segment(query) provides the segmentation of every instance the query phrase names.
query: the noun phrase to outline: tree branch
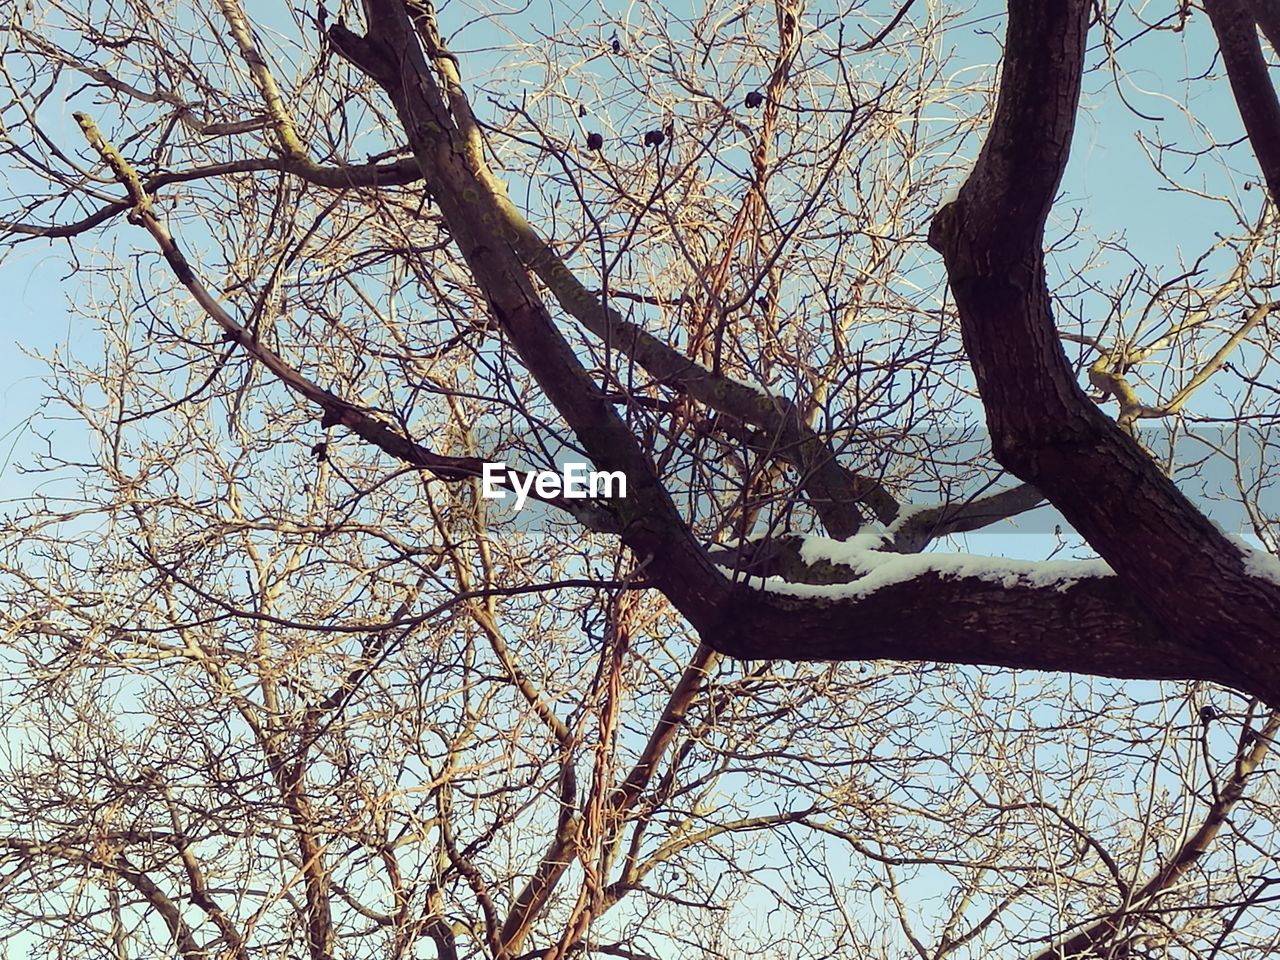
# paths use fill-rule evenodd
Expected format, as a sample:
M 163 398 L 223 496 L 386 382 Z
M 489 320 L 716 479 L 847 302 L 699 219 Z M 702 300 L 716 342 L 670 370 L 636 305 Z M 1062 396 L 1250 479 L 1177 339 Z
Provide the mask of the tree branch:
M 833 450 L 804 422 L 793 402 L 764 394 L 700 365 L 632 322 L 583 285 L 509 199 L 505 186 L 492 173 L 485 159 L 477 125 L 461 84 L 454 59 L 436 35 L 429 42 L 443 77 L 453 122 L 438 120 L 442 129 L 448 129 L 488 205 L 493 226 L 500 226 L 521 262 L 543 282 L 562 308 L 599 339 L 637 363 L 659 382 L 676 388 L 709 407 L 765 430 L 778 453 L 799 470 L 801 486 L 832 537 L 842 539 L 857 533 L 861 521 L 851 506 L 865 503 L 882 523 L 893 522 L 899 505 L 878 481 L 857 475 L 840 465 Z M 331 29 L 337 48 L 360 67 L 371 40 Z M 390 96 L 398 82 L 382 83 Z M 384 64 L 373 68 L 385 72 Z
M 373 163 L 350 166 L 325 166 L 301 164 L 290 157 L 265 159 L 248 159 L 159 174 L 141 182 L 142 188 L 149 195 L 169 185 L 243 173 L 276 172 L 295 175 L 312 184 L 338 190 L 353 188 L 404 185 L 420 181 L 423 177 L 415 162 L 409 158 L 382 164 Z M 132 208 L 131 201 L 120 201 L 105 206 L 86 217 L 69 223 L 45 225 L 0 220 L 0 232 L 52 239 L 72 237 L 100 225 Z
M 1104 949 L 1122 933 L 1126 919 L 1159 911 L 1154 905 L 1159 895 L 1174 886 L 1201 858 L 1224 825 L 1230 812 L 1242 798 L 1250 776 L 1265 757 L 1280 727 L 1280 713 L 1272 711 L 1262 732 L 1254 738 L 1253 744 L 1238 757 L 1231 775 L 1210 807 L 1201 825 L 1160 870 L 1120 909 L 1097 921 L 1060 944 L 1038 955 L 1034 960 L 1061 960 L 1074 957 L 1108 955 Z
M 1204 7 L 1214 29 L 1235 100 L 1251 145 L 1255 153 L 1273 202 L 1280 206 L 1280 107 L 1263 54 L 1251 6 L 1243 0 L 1205 0 Z M 1274 23 L 1276 17 L 1273 13 L 1269 20 Z
M 1280 5 L 1276 4 L 1275 0 L 1247 0 L 1249 12 L 1270 43 L 1274 53 L 1280 55 Z
M 1199 512 L 1133 439 L 1096 408 L 1078 385 L 1058 337 L 1046 282 L 1043 248 L 1045 222 L 1067 160 L 1078 101 L 1090 4 L 1085 0 L 1053 4 L 1011 4 L 999 99 L 991 129 L 973 172 L 955 200 L 938 211 L 931 228 L 929 242 L 944 255 L 965 343 L 986 412 L 996 458 L 1017 476 L 1040 490 L 1112 567 L 1172 655 L 1198 662 L 1222 661 L 1215 674 L 1235 677 L 1227 683 L 1260 692 L 1269 703 L 1280 703 L 1280 659 L 1275 656 L 1275 639 L 1280 636 L 1280 584 L 1251 572 L 1244 553 Z
M 510 228 L 493 189 L 482 180 L 447 109 L 445 98 L 428 64 L 404 4 L 398 0 L 364 0 L 369 42 L 384 52 L 397 71 L 397 81 L 383 85 L 397 112 L 423 174 L 433 186 L 439 208 L 471 273 L 488 300 L 492 314 L 551 403 L 555 406 L 594 463 L 603 470 L 621 470 L 628 478 L 628 497 L 614 503 L 622 524 L 622 540 L 643 559 L 662 558 L 648 573 L 656 574 L 664 592 L 698 629 L 713 624 L 728 585 L 691 535 L 647 456 L 555 325 L 535 289 L 517 250 L 520 240 Z
M 900 553 L 917 553 L 934 540 L 950 535 L 978 530 L 1033 509 L 1045 503 L 1045 498 L 1036 488 L 1028 484 L 1020 484 L 1013 488 L 981 496 L 959 503 L 945 503 L 914 511 L 893 526 L 890 532 L 891 540 L 885 549 Z

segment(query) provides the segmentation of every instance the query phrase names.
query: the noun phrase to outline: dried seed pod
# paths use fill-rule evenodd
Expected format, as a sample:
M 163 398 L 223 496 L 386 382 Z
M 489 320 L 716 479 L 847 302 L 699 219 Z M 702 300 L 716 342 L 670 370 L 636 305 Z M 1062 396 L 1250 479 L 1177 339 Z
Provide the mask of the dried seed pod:
M 754 109 L 760 107 L 764 102 L 765 98 L 763 93 L 758 90 L 753 90 L 746 95 L 745 102 L 746 108 Z
M 603 138 L 601 134 L 597 132 L 593 132 L 587 135 L 586 142 L 587 149 L 594 151 L 599 151 L 603 145 Z
M 644 137 L 644 146 L 659 146 L 664 142 L 665 136 L 661 130 L 649 130 Z

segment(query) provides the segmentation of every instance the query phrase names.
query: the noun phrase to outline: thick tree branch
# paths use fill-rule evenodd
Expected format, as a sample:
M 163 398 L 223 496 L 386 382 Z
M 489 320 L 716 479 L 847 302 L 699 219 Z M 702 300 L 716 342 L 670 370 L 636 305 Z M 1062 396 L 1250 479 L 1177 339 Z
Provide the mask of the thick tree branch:
M 111 863 L 99 863 L 91 858 L 86 858 L 91 864 L 116 873 L 142 895 L 163 919 L 170 932 L 175 947 L 184 960 L 207 960 L 210 952 L 198 944 L 190 927 L 181 916 L 181 910 L 148 875 L 130 862 L 124 855 L 120 854 Z
M 1263 54 L 1251 5 L 1243 0 L 1205 0 L 1204 5 L 1216 35 L 1238 110 L 1274 203 L 1280 204 L 1280 107 Z M 1273 23 L 1277 17 L 1274 13 L 1270 19 Z
M 1249 11 L 1252 16 L 1272 47 L 1274 53 L 1280 56 L 1280 5 L 1274 0 L 1247 0 Z
M 945 503 L 914 511 L 893 526 L 887 550 L 900 553 L 917 553 L 934 540 L 950 535 L 978 530 L 1034 509 L 1046 502 L 1044 496 L 1030 484 L 1020 484 L 1012 489 L 995 492 L 957 503 Z
M 439 208 L 469 269 L 488 300 L 493 315 L 545 394 L 568 424 L 591 459 L 601 470 L 620 470 L 628 477 L 628 497 L 615 504 L 622 526 L 622 539 L 646 563 L 661 557 L 651 570 L 664 592 L 698 629 L 710 628 L 720 616 L 720 605 L 728 586 L 688 530 L 647 456 L 550 318 L 517 251 L 521 238 L 511 229 L 494 190 L 481 179 L 475 161 L 447 109 L 445 97 L 427 61 L 402 0 L 365 0 L 368 50 L 379 50 L 376 81 L 393 69 L 397 79 L 383 88 L 395 107 L 424 176 L 434 187 Z
M 1138 446 L 1090 403 L 1073 378 L 1049 314 L 1041 250 L 1044 223 L 1067 156 L 1080 82 L 1087 3 L 1013 8 L 1003 90 L 993 128 L 973 177 L 934 225 L 933 241 L 945 250 L 969 351 L 989 413 L 998 456 L 1051 499 L 1120 574 L 1057 587 L 925 571 L 878 589 L 823 599 L 778 596 L 739 583 L 730 602 L 631 436 L 555 328 L 524 273 L 523 235 L 470 163 L 402 6 L 390 0 L 367 0 L 371 48 L 391 52 L 403 81 L 388 88 L 425 176 L 439 186 L 440 209 L 504 330 L 599 467 L 625 470 L 639 493 L 622 510 L 624 541 L 643 557 L 663 558 L 647 572 L 715 650 L 753 659 L 914 659 L 1094 673 L 1122 677 L 1211 679 L 1280 700 L 1280 670 L 1256 663 L 1276 629 L 1277 585 L 1249 575 L 1243 554 L 1192 507 Z M 1243 625 L 1231 663 L 1222 664 L 1220 636 Z M 1125 515 L 1137 515 L 1142 535 L 1131 537 Z M 1241 607 L 1228 596 L 1255 595 L 1260 602 Z
M 316 166 L 309 156 L 298 134 L 274 76 L 254 40 L 249 23 L 238 0 L 214 0 L 226 21 L 231 34 L 270 117 L 281 152 L 307 168 Z
M 1138 444 L 1091 403 L 1078 384 L 1057 335 L 1046 284 L 1043 250 L 1044 225 L 1068 156 L 1080 88 L 1089 4 L 1084 0 L 1054 4 L 1011 4 L 1000 96 L 991 129 L 974 170 L 956 200 L 938 211 L 929 240 L 944 256 L 968 354 L 986 412 L 995 455 L 1004 466 L 1042 492 L 1118 574 L 1119 581 L 1151 619 L 1154 634 L 1174 658 L 1200 662 L 1220 658 L 1224 668 L 1211 671 L 1237 687 L 1251 689 L 1271 703 L 1280 703 L 1280 662 L 1274 645 L 1280 634 L 1280 585 L 1251 571 L 1243 553 L 1188 501 Z
M 894 556 L 893 564 L 847 584 L 803 585 L 752 582 L 739 585 L 729 604 L 734 616 L 708 639 L 720 652 L 743 659 L 928 661 L 995 666 L 1140 679 L 1204 679 L 1251 691 L 1258 684 L 1223 664 L 1210 650 L 1198 650 L 1172 640 L 1118 577 L 1081 573 L 1080 577 L 1064 574 L 1057 583 L 1046 583 L 1033 564 L 1020 571 L 1010 561 L 980 575 L 962 573 L 972 558 L 925 555 L 910 558 Z

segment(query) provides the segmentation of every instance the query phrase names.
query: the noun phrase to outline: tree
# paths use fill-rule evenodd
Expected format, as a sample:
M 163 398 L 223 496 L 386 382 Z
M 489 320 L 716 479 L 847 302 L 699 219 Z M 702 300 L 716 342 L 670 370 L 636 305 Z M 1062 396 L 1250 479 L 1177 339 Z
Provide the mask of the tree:
M 5 556 L 8 761 L 0 900 L 13 943 L 55 955 L 563 957 L 574 956 L 1264 956 L 1280 935 L 1254 908 L 1274 899 L 1275 785 L 1256 775 L 1280 726 L 1280 577 L 1273 559 L 1224 534 L 1179 487 L 1187 457 L 1159 455 L 1145 422 L 1180 440 L 1230 407 L 1222 453 L 1257 540 L 1275 549 L 1275 526 L 1243 446 L 1269 450 L 1274 414 L 1274 203 L 1280 199 L 1280 113 L 1259 34 L 1279 35 L 1262 3 L 1213 0 L 1159 18 L 1077 1 L 1009 5 L 998 73 L 956 81 L 949 38 L 972 35 L 969 11 L 946 6 L 708 7 L 684 21 L 660 6 L 543 29 L 507 11 L 479 22 L 414 0 L 367 0 L 330 23 L 323 5 L 250 14 L 238 0 L 160 8 L 127 2 L 16 8 L 4 35 L 8 238 L 70 242 L 76 309 L 101 329 L 104 357 L 52 356 L 52 397 L 75 418 L 33 463 L 48 479 L 7 521 Z M 1090 57 L 1119 77 L 1129 49 L 1184 37 L 1205 77 L 1219 54 L 1267 190 L 1222 193 L 1241 150 L 1218 144 L 1197 153 L 1148 133 L 1155 174 L 1222 207 L 1230 225 L 1184 266 L 1166 267 L 1067 221 L 1045 235 L 1066 168 Z M 937 552 L 945 541 L 1047 504 L 1103 562 L 992 561 Z M 583 501 L 538 489 L 538 509 L 514 514 L 480 495 L 486 460 L 513 465 L 512 484 L 574 457 L 626 478 L 627 496 Z M 1173 165 L 1187 155 L 1220 178 L 1199 186 Z M 1129 256 L 1124 277 L 1070 247 Z M 991 449 L 971 455 L 980 414 Z

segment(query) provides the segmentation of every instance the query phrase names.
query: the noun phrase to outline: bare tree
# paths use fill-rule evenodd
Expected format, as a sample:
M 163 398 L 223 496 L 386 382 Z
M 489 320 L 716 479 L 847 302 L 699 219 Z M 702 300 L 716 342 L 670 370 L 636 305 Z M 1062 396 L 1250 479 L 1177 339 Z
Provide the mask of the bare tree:
M 102 356 L 50 355 L 49 407 L 31 495 L 10 506 L 3 531 L 5 780 L 0 842 L 0 927 L 14 950 L 66 957 L 667 957 L 1268 956 L 1276 951 L 1277 798 L 1264 767 L 1280 724 L 1280 564 L 1222 531 L 1184 491 L 1215 469 L 1258 542 L 1274 550 L 1275 305 L 1280 112 L 1260 37 L 1277 38 L 1264 4 L 1217 0 L 1152 11 L 1086 3 L 1012 4 L 1002 23 L 952 3 L 635 6 L 627 12 L 477 10 L 405 0 L 290 6 L 27 3 L 8 12 L 0 58 L 8 249 L 55 240 L 73 265 L 72 310 L 101 334 Z M 1054 211 L 1089 75 L 1123 96 L 1131 56 L 1180 48 L 1200 71 L 1177 106 L 1196 128 L 1193 85 L 1230 86 L 1246 131 L 1189 148 L 1135 108 L 1155 176 L 1222 224 L 1174 265 Z M 1045 563 L 974 557 L 938 549 L 1046 504 L 1096 558 Z M 486 462 L 510 465 L 509 487 L 576 458 L 627 480 L 626 496 L 582 500 L 541 489 L 523 512 L 483 496 Z

